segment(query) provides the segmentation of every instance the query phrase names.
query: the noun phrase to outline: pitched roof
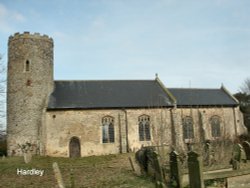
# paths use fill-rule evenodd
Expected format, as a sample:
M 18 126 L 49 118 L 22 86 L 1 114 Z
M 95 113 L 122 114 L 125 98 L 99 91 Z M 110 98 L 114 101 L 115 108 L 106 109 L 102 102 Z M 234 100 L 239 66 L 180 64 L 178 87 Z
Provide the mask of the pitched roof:
M 173 105 L 169 97 L 165 91 L 156 80 L 118 80 L 114 81 L 55 81 L 55 86 L 54 91 L 51 95 L 49 100 L 48 109 L 86 109 L 109 108 L 131 108 L 164 107 L 169 107 Z
M 236 106 L 239 104 L 238 103 L 223 87 L 219 89 L 205 89 L 177 88 L 170 88 L 168 89 L 173 95 L 176 99 L 177 103 L 177 106 Z

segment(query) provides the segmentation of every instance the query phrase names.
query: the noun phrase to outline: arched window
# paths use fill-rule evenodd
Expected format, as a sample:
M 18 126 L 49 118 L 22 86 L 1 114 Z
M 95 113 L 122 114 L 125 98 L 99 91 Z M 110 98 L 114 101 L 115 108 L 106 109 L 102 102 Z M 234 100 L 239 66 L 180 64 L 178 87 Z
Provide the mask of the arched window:
M 105 143 L 114 143 L 114 118 L 110 116 L 106 116 L 102 118 L 102 142 Z
M 150 117 L 146 115 L 143 115 L 138 118 L 139 126 L 139 140 L 142 141 L 147 141 L 151 140 L 150 129 Z
M 28 59 L 25 64 L 25 71 L 28 72 L 30 71 L 30 61 Z
M 210 118 L 211 132 L 212 137 L 219 137 L 221 136 L 220 125 L 220 120 L 219 116 L 213 116 Z
M 182 119 L 183 123 L 182 121 L 183 125 L 183 135 L 184 139 L 193 139 L 194 137 L 193 122 L 193 121 L 192 117 L 186 117 Z

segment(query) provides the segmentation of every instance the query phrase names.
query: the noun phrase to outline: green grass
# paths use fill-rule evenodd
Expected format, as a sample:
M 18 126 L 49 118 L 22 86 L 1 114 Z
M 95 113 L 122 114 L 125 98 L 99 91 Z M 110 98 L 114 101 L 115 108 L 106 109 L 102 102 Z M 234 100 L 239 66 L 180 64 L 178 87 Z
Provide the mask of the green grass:
M 66 187 L 71 187 L 71 182 L 73 181 L 76 188 L 80 187 L 85 188 L 98 187 L 102 188 L 108 187 L 127 188 L 134 187 L 138 188 L 140 187 L 153 188 L 155 184 L 148 179 L 142 176 L 138 176 L 133 172 L 132 172 L 128 158 L 129 156 L 133 157 L 133 154 L 121 154 L 119 155 L 97 156 L 81 158 L 69 159 L 71 158 L 59 158 L 45 157 L 33 156 L 32 162 L 28 164 L 25 164 L 22 157 L 13 157 L 2 159 L 0 159 L 0 188 L 9 188 L 21 187 L 25 188 L 34 187 L 41 188 L 39 187 L 44 187 L 48 188 L 57 187 L 57 183 L 54 174 L 52 166 L 53 162 L 57 162 L 61 171 L 63 177 L 64 183 Z M 17 176 L 17 168 L 22 169 L 31 169 L 33 168 L 41 170 L 45 170 L 44 176 Z M 73 177 L 70 172 L 72 168 Z

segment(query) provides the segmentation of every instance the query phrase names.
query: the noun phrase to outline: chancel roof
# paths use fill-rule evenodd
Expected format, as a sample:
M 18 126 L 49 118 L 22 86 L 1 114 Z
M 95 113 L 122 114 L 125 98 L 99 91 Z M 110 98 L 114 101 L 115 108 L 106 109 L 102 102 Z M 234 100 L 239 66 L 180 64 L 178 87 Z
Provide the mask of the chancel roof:
M 177 102 L 177 106 L 237 106 L 238 102 L 227 92 L 227 90 L 222 87 L 223 88 L 217 89 L 202 89 L 182 88 L 170 88 L 168 89 L 172 94 L 175 98 Z

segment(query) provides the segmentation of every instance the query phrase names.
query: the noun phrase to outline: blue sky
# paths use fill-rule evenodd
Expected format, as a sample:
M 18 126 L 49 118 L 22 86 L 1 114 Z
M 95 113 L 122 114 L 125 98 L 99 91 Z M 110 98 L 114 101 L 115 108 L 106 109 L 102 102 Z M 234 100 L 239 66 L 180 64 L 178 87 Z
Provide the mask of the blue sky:
M 232 93 L 237 92 L 245 79 L 250 76 L 250 0 L 121 0 L 32 0 L 0 0 L 0 52 L 4 57 L 4 63 L 7 63 L 7 45 L 8 37 L 16 32 L 30 31 L 32 33 L 37 32 L 48 35 L 54 39 L 54 76 L 56 80 L 71 80 L 142 79 L 154 79 L 156 72 L 167 87 L 219 88 L 222 82 Z

